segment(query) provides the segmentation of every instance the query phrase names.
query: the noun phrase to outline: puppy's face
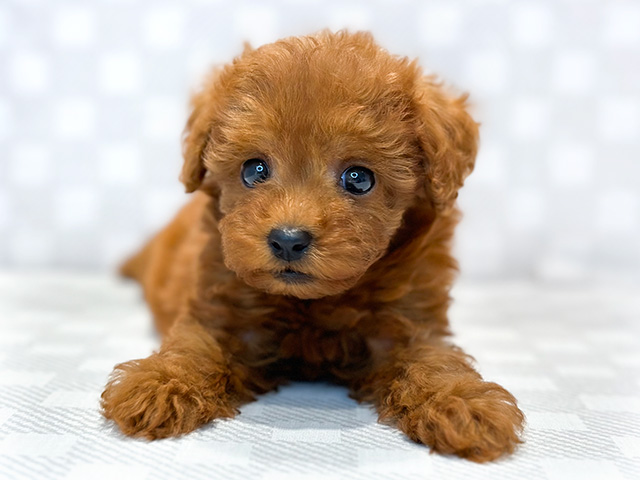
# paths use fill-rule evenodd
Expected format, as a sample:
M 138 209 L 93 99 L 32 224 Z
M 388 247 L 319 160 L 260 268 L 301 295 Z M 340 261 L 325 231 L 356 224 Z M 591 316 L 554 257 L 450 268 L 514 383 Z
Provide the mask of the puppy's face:
M 471 167 L 475 150 L 475 125 L 464 112 L 463 101 L 448 101 L 431 82 L 433 98 L 423 98 L 429 93 L 416 67 L 404 59 L 394 58 L 375 45 L 367 35 L 323 34 L 313 37 L 286 40 L 245 53 L 216 76 L 195 100 L 185 142 L 185 163 L 182 179 L 191 191 L 203 180 L 216 183 L 224 263 L 248 284 L 268 292 L 312 299 L 342 292 L 355 285 L 373 263 L 384 255 L 408 208 L 419 206 L 442 210 L 453 201 L 452 197 Z M 464 127 L 453 119 L 461 114 Z M 462 148 L 455 142 L 473 145 Z

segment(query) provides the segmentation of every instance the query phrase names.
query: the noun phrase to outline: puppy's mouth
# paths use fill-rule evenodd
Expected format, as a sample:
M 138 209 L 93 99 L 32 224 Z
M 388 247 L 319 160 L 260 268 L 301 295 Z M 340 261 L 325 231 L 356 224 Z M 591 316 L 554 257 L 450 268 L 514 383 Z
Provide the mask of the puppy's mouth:
M 313 280 L 313 276 L 288 268 L 284 270 L 274 274 L 275 278 L 276 278 L 288 284 L 302 284 L 311 282 Z

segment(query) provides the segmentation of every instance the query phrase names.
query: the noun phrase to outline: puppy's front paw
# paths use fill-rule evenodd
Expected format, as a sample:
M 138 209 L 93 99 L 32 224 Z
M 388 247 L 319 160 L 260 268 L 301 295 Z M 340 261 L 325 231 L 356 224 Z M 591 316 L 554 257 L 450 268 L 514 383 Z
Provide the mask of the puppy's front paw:
M 178 436 L 191 431 L 215 418 L 233 416 L 235 412 L 234 408 L 224 400 L 224 391 L 218 392 L 211 385 L 203 383 L 199 375 L 185 374 L 184 370 L 161 360 L 155 356 L 143 360 L 133 361 L 118 365 L 114 371 L 102 395 L 101 403 L 103 415 L 107 418 L 113 420 L 126 435 L 144 437 L 150 440 L 172 436 Z
M 505 454 L 512 453 L 516 445 L 521 442 L 519 437 L 524 423 L 524 416 L 512 395 L 497 384 L 479 381 L 466 384 L 459 384 L 447 393 L 437 393 L 427 402 L 411 410 L 401 417 L 399 423 L 400 428 L 413 439 L 430 446 L 435 451 L 446 454 L 453 454 L 478 462 L 491 461 Z

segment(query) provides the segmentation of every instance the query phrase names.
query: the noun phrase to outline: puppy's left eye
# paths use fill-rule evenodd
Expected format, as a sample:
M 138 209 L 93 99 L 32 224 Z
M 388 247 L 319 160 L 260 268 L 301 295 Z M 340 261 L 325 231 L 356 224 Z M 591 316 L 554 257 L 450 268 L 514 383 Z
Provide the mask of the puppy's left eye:
M 342 187 L 347 191 L 355 195 L 362 195 L 367 193 L 372 189 L 375 184 L 375 178 L 373 172 L 365 167 L 354 166 L 348 168 L 342 173 L 341 178 Z
M 262 183 L 268 179 L 270 175 L 267 164 L 263 160 L 254 158 L 243 162 L 241 174 L 243 182 L 247 187 L 252 188 L 258 183 Z

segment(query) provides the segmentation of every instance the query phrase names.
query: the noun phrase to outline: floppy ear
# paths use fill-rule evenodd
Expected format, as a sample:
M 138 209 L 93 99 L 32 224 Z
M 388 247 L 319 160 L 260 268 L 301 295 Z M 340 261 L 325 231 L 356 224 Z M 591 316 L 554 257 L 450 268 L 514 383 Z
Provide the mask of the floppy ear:
M 186 191 L 190 193 L 198 189 L 202 183 L 206 173 L 203 156 L 209 143 L 213 126 L 215 105 L 214 100 L 214 78 L 216 71 L 205 81 L 205 88 L 193 95 L 191 99 L 191 112 L 183 133 L 182 147 L 184 161 L 180 177 L 180 181 L 185 185 Z
M 422 77 L 419 82 L 415 94 L 415 99 L 418 111 L 417 128 L 417 136 L 424 158 L 427 182 L 427 194 L 438 211 L 446 210 L 452 206 L 457 196 L 458 190 L 463 184 L 466 177 L 473 169 L 477 151 L 478 135 L 478 125 L 468 113 L 466 104 L 467 94 L 453 98 L 445 92 L 441 84 L 432 77 Z

